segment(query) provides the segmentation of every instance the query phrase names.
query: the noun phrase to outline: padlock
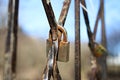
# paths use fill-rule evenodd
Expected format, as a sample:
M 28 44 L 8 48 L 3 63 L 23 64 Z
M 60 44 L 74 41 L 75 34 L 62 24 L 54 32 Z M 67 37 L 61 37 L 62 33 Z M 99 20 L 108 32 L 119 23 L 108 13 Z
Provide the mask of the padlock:
M 69 48 L 70 44 L 67 40 L 67 32 L 66 31 L 62 26 L 58 25 L 58 29 L 61 33 L 58 33 L 58 39 L 60 40 L 58 46 L 59 44 L 58 49 L 57 60 L 62 62 L 66 62 L 69 61 Z M 47 57 L 49 52 L 49 51 L 52 45 L 52 40 L 51 35 L 49 32 L 49 37 L 46 42 L 47 42 L 46 47 L 47 47 L 46 49 Z M 61 40 L 59 39 L 64 38 Z M 62 37 L 61 35 L 62 34 Z
M 59 43 L 58 52 L 57 60 L 62 62 L 66 62 L 69 61 L 69 52 L 70 42 L 68 42 L 67 37 L 67 33 L 65 29 L 59 25 L 58 27 L 58 31 L 59 29 L 62 33 L 62 39 Z M 58 35 L 59 35 L 59 34 L 58 33 Z
M 103 55 L 107 55 L 107 51 L 101 44 L 95 43 L 94 50 L 93 51 L 93 55 L 96 57 L 101 57 Z

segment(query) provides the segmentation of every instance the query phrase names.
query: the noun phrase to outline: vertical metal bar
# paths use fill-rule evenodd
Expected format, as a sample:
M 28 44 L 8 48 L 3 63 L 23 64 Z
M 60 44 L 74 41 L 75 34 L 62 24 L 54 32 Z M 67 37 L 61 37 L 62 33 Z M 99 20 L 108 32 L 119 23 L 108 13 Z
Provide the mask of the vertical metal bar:
M 100 0 L 101 13 L 100 11 L 101 15 L 100 13 L 101 25 L 101 29 L 102 27 L 101 32 L 102 30 L 101 34 L 102 38 L 101 36 L 101 41 L 102 45 L 106 48 L 106 40 L 105 27 L 104 14 L 104 0 Z M 101 68 L 100 73 L 101 71 L 101 80 L 107 80 L 107 66 L 106 59 L 106 55 L 101 56 L 103 57 L 97 58 L 97 61 L 99 65 Z M 105 52 L 104 54 L 106 54 Z
M 81 80 L 81 58 L 80 60 L 81 56 L 80 57 L 81 54 L 81 49 L 80 45 L 81 47 L 80 38 L 80 0 L 74 0 L 75 4 L 75 80 Z
M 104 13 L 104 0 L 100 0 L 102 11 L 101 12 L 101 16 L 102 30 L 102 45 L 106 48 L 107 48 L 106 43 L 106 37 L 105 26 Z M 107 64 L 106 59 L 107 55 L 105 55 L 100 59 L 101 63 L 100 61 L 102 68 L 102 80 L 107 80 Z
M 13 47 L 14 51 L 13 49 L 12 60 L 12 71 L 14 75 L 13 77 L 15 77 L 16 69 L 17 55 L 17 44 L 18 36 L 17 38 L 18 28 L 19 25 L 18 24 L 18 19 L 19 5 L 19 0 L 15 0 L 14 14 L 12 15 L 14 15 L 14 19 L 13 32 L 14 37 L 13 40 Z
M 12 76 L 11 63 L 11 59 L 12 51 L 13 43 L 12 45 L 13 40 L 12 39 L 13 35 L 12 31 L 13 27 L 13 14 L 12 16 L 13 8 L 13 0 L 9 0 L 8 11 L 8 26 L 7 24 L 8 28 L 8 31 L 6 41 L 6 46 L 5 44 L 6 49 L 5 47 L 4 61 L 4 67 L 3 76 L 3 80 L 12 80 Z
M 108 47 L 106 45 L 106 30 L 105 25 L 104 12 L 104 0 L 101 0 L 101 6 L 102 10 L 101 15 L 102 29 L 102 44 L 104 47 Z

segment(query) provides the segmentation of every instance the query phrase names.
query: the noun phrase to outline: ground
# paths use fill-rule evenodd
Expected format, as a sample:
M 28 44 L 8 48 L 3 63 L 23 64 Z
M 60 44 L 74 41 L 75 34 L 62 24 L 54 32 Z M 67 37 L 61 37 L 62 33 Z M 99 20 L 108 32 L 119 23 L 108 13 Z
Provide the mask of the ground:
M 42 39 L 38 39 L 31 37 L 28 36 L 23 33 L 19 29 L 18 38 L 18 46 L 17 63 L 17 80 L 39 80 L 39 78 L 40 78 L 43 71 L 46 65 L 47 60 L 46 55 L 46 40 Z M 61 77 L 62 75 L 62 80 L 74 80 L 74 73 L 75 75 L 74 70 L 74 43 L 71 42 L 70 45 L 70 57 L 69 62 L 66 63 L 62 62 L 58 62 L 58 66 L 60 71 Z M 87 74 L 89 70 L 90 72 L 90 55 L 91 55 L 88 47 L 86 43 L 82 43 L 81 46 L 82 44 L 81 51 L 82 49 L 81 54 L 82 52 L 81 57 L 81 75 L 82 79 L 80 80 L 88 80 L 87 78 Z M 5 50 L 5 46 L 6 36 L 7 30 L 5 29 L 1 29 L 0 32 L 0 75 L 1 73 L 0 78 L 0 80 L 2 80 L 3 63 L 3 58 L 4 60 L 3 55 Z M 112 80 L 116 80 L 118 79 L 114 79 Z M 112 69 L 114 69 L 113 67 Z

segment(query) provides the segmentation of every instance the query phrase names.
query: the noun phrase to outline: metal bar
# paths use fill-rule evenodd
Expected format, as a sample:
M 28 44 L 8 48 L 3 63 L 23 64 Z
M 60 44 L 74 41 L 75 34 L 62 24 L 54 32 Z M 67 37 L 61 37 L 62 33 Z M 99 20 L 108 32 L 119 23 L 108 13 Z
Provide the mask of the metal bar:
M 83 15 L 84 17 L 87 30 L 88 38 L 89 38 L 89 42 L 88 46 L 89 46 L 91 51 L 93 52 L 95 47 L 94 36 L 94 35 L 91 30 L 89 22 L 88 14 L 82 7 L 83 13 Z M 87 9 L 86 6 L 85 0 L 81 0 L 82 6 L 83 4 L 86 9 Z
M 101 77 L 100 77 L 100 80 L 107 80 L 107 66 L 106 66 L 106 55 L 101 57 L 98 57 L 96 58 L 97 59 L 97 62 L 99 64 L 99 66 L 101 69 L 100 69 L 100 72 L 97 73 L 100 74 Z M 92 52 L 93 52 L 94 49 L 94 43 L 93 42 L 94 41 L 94 38 L 95 37 L 93 33 L 93 36 L 92 36 L 92 33 L 90 29 L 89 20 L 88 20 L 88 15 L 87 15 L 87 12 L 86 12 L 83 10 L 84 18 L 85 18 L 85 22 L 87 27 L 87 32 L 88 32 L 89 41 L 92 42 L 91 44 L 89 43 L 91 45 L 90 48 Z M 105 30 L 104 30 L 104 26 L 106 26 L 104 25 L 104 17 L 103 14 L 105 14 L 103 13 L 104 12 L 104 9 L 103 9 L 104 8 L 103 6 L 105 5 L 103 4 L 103 0 L 100 0 L 100 7 L 101 7 L 101 9 L 100 12 L 101 14 L 100 14 L 100 19 L 102 20 L 102 43 L 104 45 L 106 42 L 105 42 Z M 86 7 L 85 1 L 84 0 L 82 0 L 82 3 Z M 96 32 L 97 32 L 97 29 L 96 29 Z M 106 53 L 103 53 L 106 54 Z M 98 24 L 96 23 L 96 24 Z M 96 26 L 96 25 L 95 25 Z M 104 30 L 104 31 L 103 30 Z M 96 34 L 96 33 L 95 33 Z M 94 37 L 93 36 L 94 36 Z
M 58 24 L 62 26 L 63 28 L 64 26 L 68 12 L 71 1 L 72 0 L 64 0 L 63 6 L 59 17 Z M 60 37 L 59 36 L 60 39 L 58 39 L 60 44 L 62 33 L 58 30 L 58 34 Z
M 9 0 L 8 11 L 8 22 L 7 27 L 8 25 L 8 31 L 6 39 L 6 43 L 5 48 L 6 46 L 5 50 L 4 59 L 4 67 L 3 76 L 3 80 L 12 80 L 12 76 L 11 63 L 11 58 L 12 52 L 13 48 L 12 50 L 13 44 L 12 45 L 13 41 L 12 39 L 13 37 L 13 31 L 12 33 L 13 25 L 13 14 L 12 16 L 13 8 L 13 0 Z
M 64 0 L 63 6 L 62 9 L 58 22 L 61 26 L 64 26 L 65 22 L 68 12 L 71 1 L 72 0 Z
M 60 75 L 57 63 L 57 59 L 58 47 L 58 41 L 53 41 L 54 45 L 55 43 L 55 48 L 56 52 L 54 52 L 55 55 L 54 56 L 53 69 L 53 80 L 62 80 L 61 75 Z
M 58 49 L 56 45 L 59 43 L 57 41 L 53 41 L 53 43 L 48 55 L 48 58 L 46 68 L 45 68 L 43 73 L 42 78 L 41 80 L 50 80 L 51 76 L 53 77 L 53 80 L 62 80 L 60 75 L 59 72 L 57 62 L 56 60 L 57 52 Z
M 97 16 L 94 27 L 94 33 L 93 31 L 94 37 L 94 41 L 96 39 L 96 35 L 98 27 L 98 21 L 99 21 L 101 17 L 101 14 L 102 10 L 101 12 L 102 8 L 100 4 L 99 10 L 97 14 Z
M 106 38 L 105 27 L 104 14 L 104 0 L 100 0 L 101 10 L 102 8 L 101 13 L 101 23 L 102 31 L 101 29 L 102 33 L 101 31 L 102 40 L 100 41 L 102 41 L 102 45 L 106 48 Z M 106 59 L 107 55 L 104 55 L 104 56 L 98 59 L 98 62 L 101 68 L 101 80 L 107 80 L 107 64 Z M 105 54 L 105 53 L 104 52 L 104 54 Z
M 18 19 L 19 7 L 19 0 L 15 0 L 14 14 L 12 15 L 14 15 L 14 19 L 13 32 L 14 37 L 13 40 L 13 47 L 14 51 L 13 49 L 12 60 L 12 71 L 14 75 L 13 77 L 15 77 L 16 72 L 16 68 L 17 56 L 17 45 L 18 35 L 17 37 L 18 29 L 18 25 L 19 27 L 18 23 Z
M 46 13 L 46 15 L 48 19 L 49 24 L 51 29 L 52 35 L 52 39 L 55 40 L 57 39 L 57 24 L 54 14 L 51 4 L 50 0 L 42 0 L 43 5 Z
M 51 48 L 48 54 L 47 64 L 45 68 L 43 73 L 42 78 L 41 80 L 50 80 L 51 76 L 53 76 L 53 68 L 54 64 L 53 66 L 54 61 L 54 57 L 56 49 L 55 48 L 55 44 L 53 43 Z
M 101 15 L 102 29 L 102 45 L 106 48 L 107 48 L 106 43 L 106 32 L 105 28 L 106 30 L 105 25 L 104 12 L 104 0 L 101 0 L 101 6 L 102 10 Z
M 75 80 L 81 80 L 81 58 L 80 60 L 81 56 L 80 57 L 81 54 L 81 49 L 80 45 L 81 47 L 80 38 L 80 0 L 74 0 L 75 2 Z
M 93 34 L 90 27 L 88 16 L 87 12 L 82 8 L 85 21 L 86 26 L 87 28 L 87 32 L 89 40 L 89 43 L 93 43 Z M 84 6 L 86 9 L 86 5 L 85 0 L 82 0 L 81 2 Z
M 46 79 L 50 80 L 51 76 L 53 76 L 53 80 L 62 80 L 62 79 L 59 73 L 59 69 L 58 68 L 56 58 L 57 60 L 57 52 L 56 54 L 53 50 L 53 52 L 51 52 L 52 57 L 54 54 L 54 57 L 52 58 L 54 63 L 52 63 L 52 65 L 51 69 L 49 68 L 50 64 L 49 66 L 50 62 L 50 57 L 48 57 L 48 62 L 46 67 L 44 71 L 42 79 Z M 52 32 L 52 27 L 54 26 L 55 28 L 55 24 L 57 27 L 57 24 L 55 18 L 54 13 L 52 9 L 52 7 L 50 1 L 51 0 L 44 1 L 46 0 L 42 0 L 44 8 L 45 8 L 45 11 L 48 19 L 49 25 L 50 23 L 51 30 Z M 64 26 L 64 25 L 68 11 L 71 0 L 65 0 L 63 6 L 60 16 L 58 22 L 60 25 Z M 51 40 L 53 41 L 53 46 L 55 42 L 57 46 L 58 49 L 58 45 L 59 41 L 57 43 L 55 40 Z M 53 33 L 52 36 L 54 36 Z
M 53 63 L 51 64 L 50 60 L 51 62 L 51 57 L 48 57 L 48 60 L 47 65 L 44 71 L 42 78 L 43 79 L 41 80 L 46 79 L 50 80 L 51 76 L 53 76 L 53 80 L 62 80 L 62 79 L 59 73 L 59 69 L 58 68 L 56 58 L 57 60 L 57 53 L 55 51 L 59 50 L 58 49 L 57 50 L 54 51 L 55 47 L 54 46 L 54 42 L 56 46 L 57 44 L 57 48 L 58 48 L 58 42 L 60 41 L 56 42 L 56 40 L 52 40 L 53 46 L 51 49 L 51 51 L 50 55 L 54 57 L 52 57 Z M 46 0 L 42 0 L 45 10 L 47 17 L 51 28 L 51 32 L 52 31 L 52 27 L 56 27 L 57 25 L 55 18 L 54 13 L 52 9 L 52 7 L 50 1 L 51 0 L 44 1 Z M 64 2 L 60 17 L 58 22 L 61 22 L 61 26 L 62 24 L 64 27 L 64 25 L 68 11 L 70 2 L 69 3 L 70 0 L 69 0 L 65 2 L 64 0 Z M 55 35 L 53 35 L 53 34 L 57 34 L 52 32 L 52 34 L 53 38 Z M 50 66 L 51 65 L 53 66 Z

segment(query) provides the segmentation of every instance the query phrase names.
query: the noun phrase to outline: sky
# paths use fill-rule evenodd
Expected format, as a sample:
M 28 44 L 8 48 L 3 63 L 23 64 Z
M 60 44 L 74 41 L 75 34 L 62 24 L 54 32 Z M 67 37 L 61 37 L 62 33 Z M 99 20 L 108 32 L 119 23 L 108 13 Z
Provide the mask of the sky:
M 23 31 L 28 35 L 38 38 L 42 38 L 47 39 L 48 37 L 49 29 L 50 29 L 46 15 L 43 7 L 42 2 L 41 0 L 20 0 L 19 11 L 19 24 Z M 120 15 L 119 17 L 120 9 L 119 0 L 105 0 L 105 23 L 107 36 L 109 36 L 113 33 L 120 30 Z M 74 41 L 74 34 L 75 36 L 74 27 L 75 22 L 74 19 L 74 0 L 72 0 L 66 21 L 65 26 L 66 29 L 68 34 L 68 40 L 73 41 Z M 87 4 L 88 12 L 90 21 L 90 25 L 93 31 L 94 23 L 95 25 L 96 16 L 98 11 L 99 5 L 99 0 L 86 0 Z M 52 5 L 55 15 L 57 21 L 59 18 L 60 12 L 62 8 L 62 5 L 64 0 L 51 0 Z M 82 42 L 86 42 L 88 41 L 88 37 L 87 35 L 85 23 L 83 18 L 82 9 L 80 15 L 81 15 L 80 19 L 81 35 L 81 40 Z M 3 0 L 4 2 L 2 6 L 3 11 L 3 14 L 7 13 L 7 10 L 8 0 Z M 100 22 L 99 25 L 97 37 L 98 41 L 100 40 Z M 120 48 L 118 48 L 119 49 L 120 51 Z
M 20 0 L 20 6 L 19 23 L 21 27 L 22 27 L 25 32 L 31 35 L 38 37 L 42 37 L 46 38 L 48 37 L 48 33 L 50 28 L 49 27 L 48 21 L 43 7 L 41 0 Z M 108 27 L 112 29 L 110 26 L 115 24 L 118 20 L 118 24 L 120 20 L 119 13 L 120 7 L 118 1 L 119 0 L 109 2 L 108 0 L 105 0 L 105 21 L 107 29 Z M 75 36 L 74 31 L 74 0 L 72 0 L 68 14 L 65 25 L 66 30 L 68 31 L 68 38 L 73 41 L 74 39 L 74 34 Z M 90 21 L 91 27 L 93 28 L 96 17 L 97 12 L 99 5 L 99 0 L 86 0 L 86 1 L 88 5 L 88 9 Z M 58 3 L 58 0 L 51 0 L 52 5 L 56 18 L 56 20 L 58 20 L 62 6 L 64 0 L 60 0 Z M 83 39 L 83 41 L 87 41 L 87 34 L 83 34 L 83 33 L 86 33 L 86 25 L 85 27 L 83 16 L 81 12 L 81 33 L 85 37 L 82 37 L 82 35 L 81 36 Z M 110 32 L 112 31 L 108 29 L 108 34 L 112 33 Z
M 39 37 L 47 38 L 48 37 L 48 33 L 50 28 L 48 22 L 43 6 L 41 0 L 29 0 L 28 4 L 29 3 L 30 4 L 25 5 L 27 4 L 23 1 L 25 0 L 21 0 L 20 15 L 20 23 L 22 27 L 24 27 L 25 32 L 30 33 L 30 35 L 36 36 Z M 73 1 L 70 7 L 69 13 L 66 20 L 65 27 L 67 31 L 69 31 L 68 33 L 69 39 L 73 39 L 72 38 L 74 35 L 74 8 L 71 6 L 75 6 L 73 5 Z M 61 9 L 62 9 L 62 5 L 64 0 L 60 0 L 58 3 L 58 0 L 51 0 L 52 5 L 55 15 L 57 21 L 58 21 Z M 26 24 L 22 24 L 24 23 L 26 22 Z M 73 34 L 69 34 L 69 32 L 71 33 Z M 28 29 L 29 27 L 29 31 Z M 33 24 L 30 24 L 31 23 Z
M 46 38 L 48 37 L 48 33 L 50 28 L 48 22 L 41 0 L 20 0 L 19 13 L 19 24 L 22 28 L 25 33 L 29 35 L 39 37 Z M 109 34 L 113 31 L 108 29 L 113 29 L 111 25 L 117 26 L 115 24 L 115 23 L 119 23 L 120 19 L 119 14 L 120 10 L 119 1 L 117 0 L 111 0 L 111 3 L 109 0 L 105 0 L 105 19 L 106 27 L 108 31 L 107 34 Z M 68 33 L 68 37 L 70 40 L 74 40 L 74 9 L 74 0 L 72 0 L 68 14 L 65 25 L 65 27 Z M 87 5 L 89 16 L 91 28 L 93 29 L 93 27 L 95 23 L 96 16 L 99 6 L 99 0 L 86 0 L 87 4 Z M 56 20 L 58 20 L 62 6 L 64 0 L 60 0 L 58 3 L 58 0 L 51 0 L 52 6 L 55 14 Z M 83 39 L 83 41 L 87 41 L 87 34 L 85 34 L 86 32 L 86 26 L 85 26 L 82 12 L 81 10 L 81 37 L 84 36 Z M 5 4 L 3 8 L 8 6 L 5 6 L 8 4 L 8 0 L 4 0 L 5 2 Z

